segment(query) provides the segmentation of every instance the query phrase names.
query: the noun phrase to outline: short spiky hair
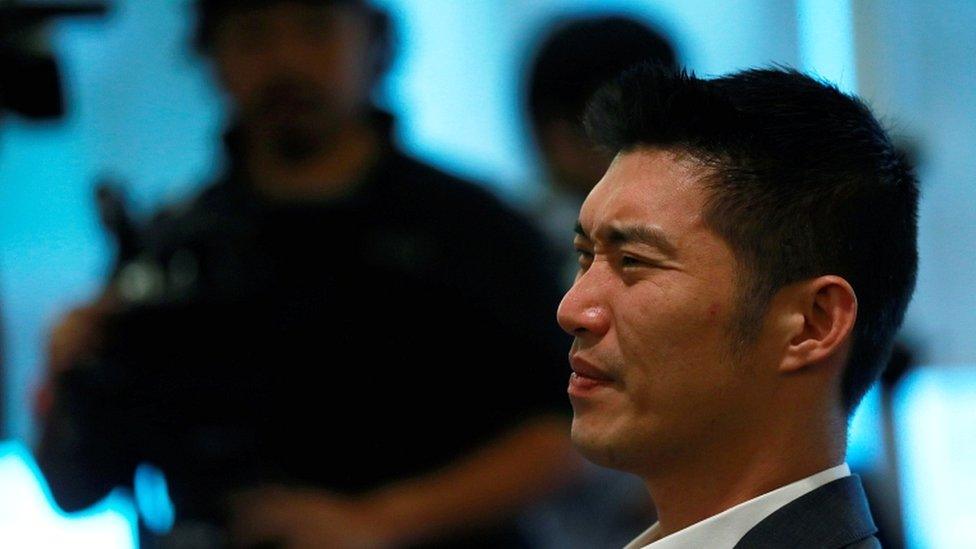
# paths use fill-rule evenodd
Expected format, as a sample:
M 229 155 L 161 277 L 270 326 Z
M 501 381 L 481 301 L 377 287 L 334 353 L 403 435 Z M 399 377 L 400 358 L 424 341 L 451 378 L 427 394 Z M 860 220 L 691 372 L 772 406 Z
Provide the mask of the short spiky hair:
M 842 276 L 854 287 L 859 307 L 852 348 L 842 382 L 843 405 L 849 414 L 883 370 L 915 285 L 917 266 L 917 213 L 919 193 L 915 172 L 865 105 L 832 86 L 793 70 L 777 68 L 749 70 L 710 80 L 646 63 L 628 71 L 594 95 L 584 120 L 592 140 L 612 151 L 628 151 L 643 147 L 656 147 L 690 153 L 710 174 L 702 180 L 709 193 L 703 214 L 708 225 L 729 243 L 740 265 L 739 306 L 741 314 L 740 341 L 754 339 L 773 294 L 787 284 L 826 274 Z

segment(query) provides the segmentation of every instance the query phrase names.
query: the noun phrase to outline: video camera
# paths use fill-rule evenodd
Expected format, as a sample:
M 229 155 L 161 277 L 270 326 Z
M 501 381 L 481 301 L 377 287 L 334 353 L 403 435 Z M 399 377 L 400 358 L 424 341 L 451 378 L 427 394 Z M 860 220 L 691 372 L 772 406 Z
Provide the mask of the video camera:
M 183 547 L 221 547 L 225 520 L 224 493 L 279 478 L 266 459 L 263 424 L 269 403 L 262 397 L 274 380 L 274 369 L 252 367 L 257 364 L 274 364 L 274 356 L 261 354 L 268 346 L 252 344 L 267 336 L 268 326 L 252 322 L 254 305 L 249 298 L 256 290 L 241 285 L 254 280 L 253 273 L 238 267 L 235 259 L 257 252 L 242 244 L 250 225 L 216 210 L 200 209 L 194 213 L 162 214 L 148 224 L 137 223 L 129 214 L 118 184 L 98 185 L 97 203 L 102 224 L 117 243 L 117 260 L 108 286 L 116 305 L 102 326 L 99 349 L 54 377 L 54 403 L 44 424 L 37 458 L 57 501 L 66 510 L 80 510 L 98 501 L 114 487 L 132 485 L 134 471 L 140 463 L 150 463 L 165 472 L 178 520 L 165 542 Z M 207 540 L 201 543 L 185 541 L 189 538 Z
M 47 46 L 43 30 L 45 24 L 57 18 L 69 16 L 92 16 L 106 14 L 107 8 L 104 2 L 89 1 L 83 2 L 74 1 L 51 3 L 26 3 L 0 0 L 0 111 L 12 111 L 28 118 L 39 119 L 61 118 L 64 111 L 60 74 L 57 62 Z

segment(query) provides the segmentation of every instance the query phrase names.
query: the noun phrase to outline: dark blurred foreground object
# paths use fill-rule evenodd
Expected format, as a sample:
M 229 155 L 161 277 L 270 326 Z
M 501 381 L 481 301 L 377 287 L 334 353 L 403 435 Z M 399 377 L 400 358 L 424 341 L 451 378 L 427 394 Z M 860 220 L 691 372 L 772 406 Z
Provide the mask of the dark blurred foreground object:
M 56 398 L 37 456 L 59 503 L 68 510 L 86 507 L 114 486 L 130 485 L 135 465 L 147 460 L 166 472 L 178 516 L 177 526 L 209 530 L 213 546 L 220 546 L 227 517 L 221 495 L 267 483 L 321 487 L 337 494 L 356 496 L 445 465 L 534 415 L 565 409 L 561 371 L 555 364 L 564 353 L 560 334 L 546 332 L 542 316 L 554 308 L 547 264 L 544 245 L 513 215 L 507 215 L 487 196 L 393 152 L 356 196 L 337 204 L 271 205 L 258 200 L 238 181 L 227 181 L 206 191 L 189 209 L 138 232 L 139 253 L 118 268 L 111 286 L 123 305 L 105 324 L 105 347 L 57 376 Z M 447 547 L 519 547 L 508 530 L 476 532 L 471 541 L 443 545 Z M 308 238 L 344 231 L 351 236 L 330 243 L 328 258 L 318 257 Z M 114 200 L 102 193 L 103 223 L 119 234 Z M 495 374 L 519 382 L 502 388 L 487 379 Z M 485 346 L 485 333 L 505 344 Z
M 48 357 L 52 395 L 37 456 L 57 501 L 71 510 L 94 502 L 115 485 L 128 485 L 136 463 L 149 462 L 166 474 L 177 517 L 172 531 L 157 542 L 166 547 L 250 546 L 265 541 L 312 541 L 327 547 L 422 544 L 426 547 L 519 547 L 514 515 L 520 507 L 570 474 L 578 458 L 569 444 L 565 391 L 567 338 L 551 319 L 560 295 L 545 244 L 529 224 L 484 190 L 407 157 L 395 147 L 392 117 L 376 110 L 368 101 L 388 59 L 386 17 L 361 1 L 201 0 L 197 46 L 213 61 L 234 113 L 227 141 L 229 169 L 221 180 L 145 225 L 129 221 L 121 198 L 105 188 L 97 196 L 102 220 L 119 242 L 119 262 L 101 297 L 55 328 Z
M 104 2 L 87 1 L 83 2 L 32 3 L 16 2 L 0 2 L 0 110 L 9 110 L 29 118 L 40 119 L 60 118 L 64 110 L 59 69 L 56 60 L 45 44 L 44 24 L 58 17 L 103 15 L 108 9 Z

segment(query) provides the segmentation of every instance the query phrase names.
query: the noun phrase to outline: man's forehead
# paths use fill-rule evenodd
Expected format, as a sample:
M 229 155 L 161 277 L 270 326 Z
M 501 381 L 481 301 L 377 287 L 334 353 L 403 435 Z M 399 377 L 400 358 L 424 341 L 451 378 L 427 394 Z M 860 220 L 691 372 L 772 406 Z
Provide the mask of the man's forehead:
M 365 5 L 364 0 L 200 0 L 200 5 L 201 9 L 215 11 L 227 11 L 234 9 L 262 8 L 283 5 L 296 5 L 314 7 L 325 7 L 342 5 L 364 7 Z
M 669 151 L 658 149 L 639 149 L 634 151 L 621 153 L 615 158 L 609 169 L 584 202 L 580 214 L 580 223 L 586 231 L 598 231 L 602 225 L 607 230 L 615 227 L 641 225 L 665 226 L 673 224 L 676 228 L 687 223 L 695 224 L 700 217 L 704 193 L 699 179 L 701 174 L 694 166 Z
M 254 19 L 259 18 L 263 19 L 282 16 L 306 18 L 312 16 L 316 17 L 325 16 L 330 17 L 353 13 L 362 13 L 365 9 L 359 2 L 298 2 L 286 0 L 277 1 L 255 2 L 248 4 L 235 5 L 221 11 L 217 22 L 246 18 Z

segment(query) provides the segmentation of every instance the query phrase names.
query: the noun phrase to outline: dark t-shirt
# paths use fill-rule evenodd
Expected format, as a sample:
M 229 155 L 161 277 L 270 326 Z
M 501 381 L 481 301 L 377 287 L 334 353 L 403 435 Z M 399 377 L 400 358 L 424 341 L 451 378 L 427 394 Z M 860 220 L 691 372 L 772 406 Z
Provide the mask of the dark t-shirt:
M 557 265 L 536 230 L 484 190 L 433 169 L 391 150 L 351 196 L 325 203 L 281 204 L 261 199 L 237 176 L 207 189 L 189 205 L 158 218 L 146 235 L 147 256 L 164 270 L 167 290 L 153 302 L 132 308 L 113 328 L 112 361 L 139 365 L 140 379 L 128 397 L 139 409 L 140 451 L 169 471 L 176 504 L 192 510 L 224 490 L 258 482 L 291 482 L 351 495 L 442 467 L 523 421 L 543 414 L 569 414 L 566 392 L 568 339 L 556 326 L 555 311 L 559 296 Z

